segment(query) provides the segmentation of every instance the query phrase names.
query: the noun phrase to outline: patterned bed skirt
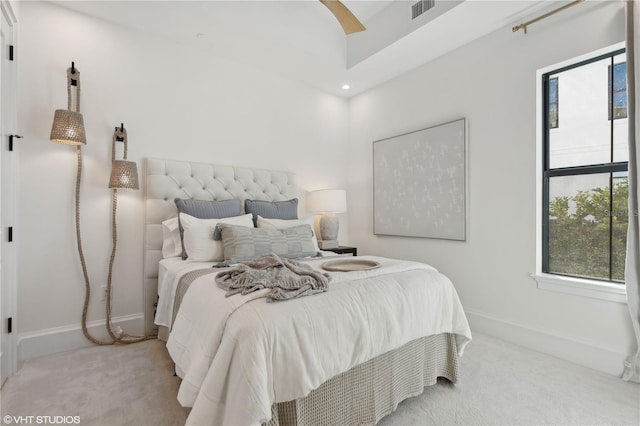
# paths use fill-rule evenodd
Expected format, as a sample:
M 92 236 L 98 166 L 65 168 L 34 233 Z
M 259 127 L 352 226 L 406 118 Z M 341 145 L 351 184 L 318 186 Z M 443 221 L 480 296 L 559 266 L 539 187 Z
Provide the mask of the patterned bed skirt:
M 401 401 L 407 398 L 421 394 L 425 386 L 436 384 L 438 377 L 443 377 L 456 384 L 458 376 L 458 359 L 455 335 L 446 333 L 414 340 L 395 350 L 383 354 L 328 380 L 304 398 L 272 405 L 272 419 L 264 426 L 312 425 L 329 424 L 352 425 L 375 424 L 383 417 L 393 412 Z

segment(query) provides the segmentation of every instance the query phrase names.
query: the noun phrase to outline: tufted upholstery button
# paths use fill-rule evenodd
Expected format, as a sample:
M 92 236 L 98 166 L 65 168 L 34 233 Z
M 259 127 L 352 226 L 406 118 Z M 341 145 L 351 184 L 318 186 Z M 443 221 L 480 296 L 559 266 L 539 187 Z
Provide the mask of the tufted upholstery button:
M 164 197 L 164 201 L 167 201 L 168 199 L 168 197 Z

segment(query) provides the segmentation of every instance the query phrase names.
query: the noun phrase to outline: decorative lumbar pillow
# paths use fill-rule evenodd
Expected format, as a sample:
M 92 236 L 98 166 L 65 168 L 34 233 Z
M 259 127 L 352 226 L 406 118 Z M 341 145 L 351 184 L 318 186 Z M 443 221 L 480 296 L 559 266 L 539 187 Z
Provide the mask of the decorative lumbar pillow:
M 280 230 L 259 228 L 248 228 L 221 223 L 217 225 L 220 232 L 224 254 L 224 260 L 231 263 L 254 259 L 264 255 L 272 253 L 285 258 L 297 258 L 313 256 L 317 253 L 312 241 L 312 229 L 306 224 Z
M 162 222 L 163 241 L 162 250 L 162 254 L 163 258 L 178 257 L 182 256 L 182 247 L 179 229 L 179 221 L 178 217 L 173 217 Z
M 175 203 L 179 213 L 178 218 L 183 213 L 199 219 L 214 219 L 240 216 L 242 205 L 240 199 L 220 200 L 222 201 L 202 200 L 185 199 L 175 198 Z M 186 259 L 187 255 L 184 248 L 183 238 L 184 230 L 181 222 L 179 219 L 179 225 L 182 253 L 182 258 Z
M 213 235 L 217 225 L 223 223 L 241 227 L 253 228 L 252 214 L 246 214 L 241 216 L 217 219 L 201 219 L 182 213 L 180 213 L 180 220 L 184 228 L 184 235 L 183 239 L 185 251 L 189 260 L 203 262 L 224 260 L 222 242 L 218 240 L 214 240 Z
M 281 219 L 285 220 L 298 219 L 297 211 L 298 205 L 298 199 L 296 198 L 290 200 L 273 202 L 269 201 L 255 200 L 245 200 L 245 213 L 252 213 L 254 218 L 254 223 L 257 227 L 257 215 L 261 216 L 264 218 Z
M 290 228 L 295 226 L 304 225 L 308 225 L 313 231 L 314 227 L 314 216 L 309 216 L 305 218 L 299 219 L 292 219 L 288 220 L 278 219 L 273 219 L 265 218 L 259 215 L 258 214 L 257 221 L 257 227 L 266 229 L 279 230 Z M 314 231 L 313 233 L 312 240 L 316 252 L 319 252 L 317 238 Z

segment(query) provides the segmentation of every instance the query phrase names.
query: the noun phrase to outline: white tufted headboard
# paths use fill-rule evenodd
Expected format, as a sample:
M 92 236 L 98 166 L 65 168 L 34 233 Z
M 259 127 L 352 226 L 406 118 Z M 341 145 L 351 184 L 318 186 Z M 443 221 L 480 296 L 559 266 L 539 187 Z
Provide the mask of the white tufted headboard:
M 146 208 L 144 238 L 144 292 L 145 314 L 145 331 L 146 335 L 157 334 L 157 326 L 153 323 L 157 298 L 158 272 L 158 263 L 162 258 L 162 222 L 177 215 L 177 209 L 174 202 L 175 198 L 204 200 L 251 199 L 270 201 L 283 201 L 298 197 L 298 191 L 293 173 L 188 162 L 157 159 L 146 159 L 144 170 L 146 180 L 145 191 L 145 204 Z

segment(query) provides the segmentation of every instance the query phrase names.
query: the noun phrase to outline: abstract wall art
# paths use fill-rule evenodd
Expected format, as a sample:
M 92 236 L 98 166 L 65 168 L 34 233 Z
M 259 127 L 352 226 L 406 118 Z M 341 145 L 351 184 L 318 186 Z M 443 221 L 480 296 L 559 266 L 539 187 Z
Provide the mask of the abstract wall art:
M 465 241 L 467 232 L 467 162 L 466 119 L 462 118 L 457 120 L 389 138 L 373 142 L 374 235 L 382 235 L 407 236 Z

